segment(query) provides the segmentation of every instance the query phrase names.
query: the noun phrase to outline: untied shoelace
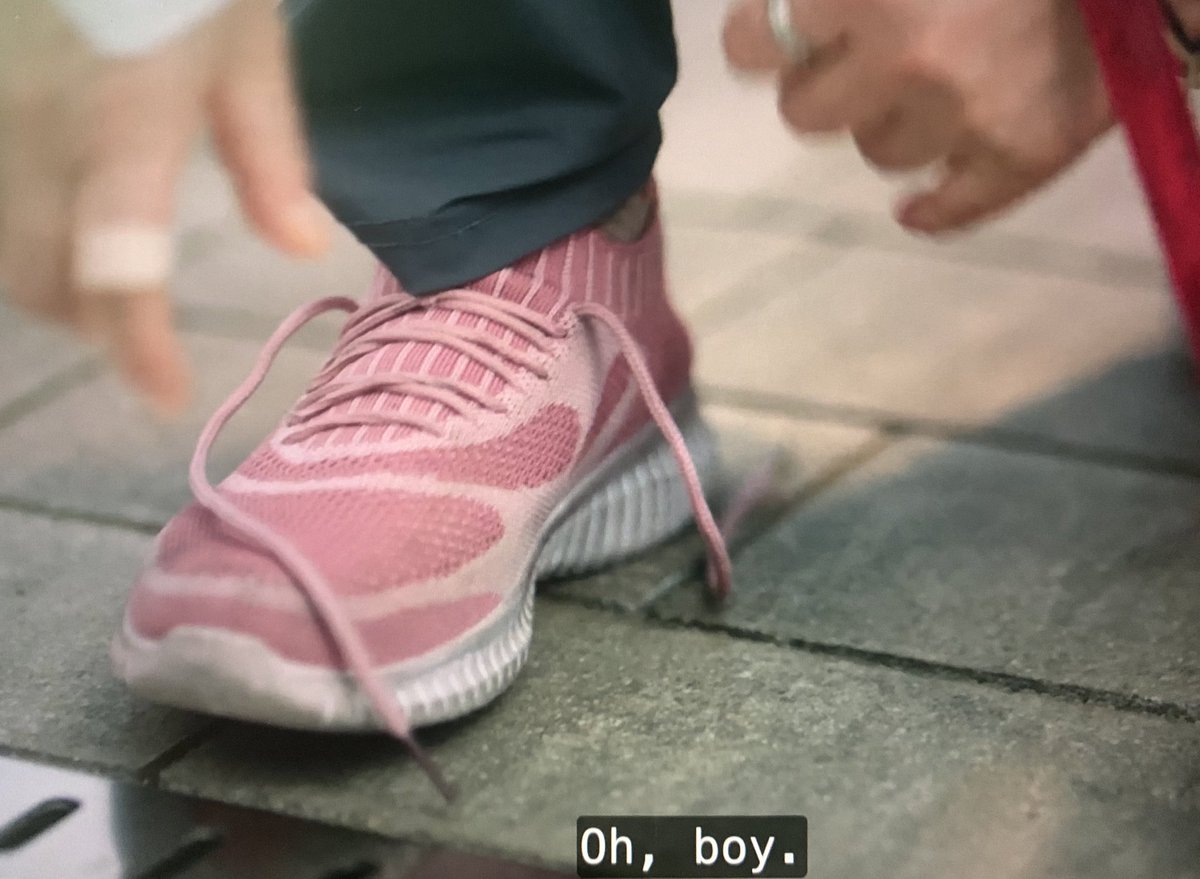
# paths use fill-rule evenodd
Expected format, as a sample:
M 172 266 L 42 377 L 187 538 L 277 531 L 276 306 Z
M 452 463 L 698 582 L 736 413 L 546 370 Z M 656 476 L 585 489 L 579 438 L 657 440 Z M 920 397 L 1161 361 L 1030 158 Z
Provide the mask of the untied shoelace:
M 336 351 L 285 421 L 282 442 L 299 442 L 319 432 L 348 426 L 402 425 L 439 435 L 441 424 L 429 413 L 399 412 L 356 412 L 336 407 L 368 393 L 389 392 L 437 402 L 458 415 L 468 415 L 472 406 L 501 412 L 500 405 L 475 385 L 460 379 L 399 372 L 342 378 L 348 365 L 385 345 L 416 341 L 448 346 L 488 368 L 505 382 L 516 382 L 518 368 L 546 376 L 536 352 L 545 351 L 549 339 L 566 335 L 567 330 L 546 316 L 516 303 L 472 291 L 455 290 L 427 299 L 385 297 L 362 306 L 348 297 L 328 297 L 303 306 L 287 317 L 268 340 L 250 374 L 210 418 L 199 437 L 189 468 L 189 484 L 196 501 L 216 518 L 274 556 L 302 592 L 386 730 L 402 741 L 444 797 L 452 799 L 456 790 L 417 741 L 404 710 L 373 663 L 363 639 L 322 572 L 285 537 L 223 496 L 210 482 L 206 472 L 211 447 L 226 424 L 260 386 L 286 341 L 308 322 L 329 311 L 351 312 Z M 725 540 L 704 495 L 701 480 L 681 433 L 656 386 L 639 345 L 616 314 L 602 304 L 587 302 L 569 306 L 574 315 L 604 327 L 619 345 L 647 409 L 668 444 L 684 479 L 697 524 L 707 549 L 709 588 L 721 599 L 731 591 L 732 567 Z M 527 343 L 525 350 L 481 329 L 456 325 L 391 323 L 403 313 L 434 304 L 491 320 Z

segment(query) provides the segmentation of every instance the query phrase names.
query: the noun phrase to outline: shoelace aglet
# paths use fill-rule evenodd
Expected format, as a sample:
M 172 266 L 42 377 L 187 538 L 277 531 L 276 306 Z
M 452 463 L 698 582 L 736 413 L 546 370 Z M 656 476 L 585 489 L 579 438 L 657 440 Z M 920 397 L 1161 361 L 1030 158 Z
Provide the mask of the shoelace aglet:
M 457 787 L 447 779 L 434 759 L 419 743 L 413 734 L 409 734 L 403 737 L 403 741 L 415 761 L 445 800 L 447 804 L 451 804 L 457 799 L 458 793 Z
M 728 565 L 721 560 L 710 559 L 707 561 L 705 578 L 710 595 L 714 601 L 723 602 L 728 598 L 732 591 L 732 572 Z
M 739 531 L 748 517 L 770 493 L 787 461 L 787 455 L 781 447 L 775 446 L 741 482 L 726 505 L 718 527 L 727 547 L 735 545 Z M 706 582 L 712 598 L 719 602 L 727 599 L 732 589 L 732 572 L 728 554 L 715 555 L 710 552 L 706 566 Z

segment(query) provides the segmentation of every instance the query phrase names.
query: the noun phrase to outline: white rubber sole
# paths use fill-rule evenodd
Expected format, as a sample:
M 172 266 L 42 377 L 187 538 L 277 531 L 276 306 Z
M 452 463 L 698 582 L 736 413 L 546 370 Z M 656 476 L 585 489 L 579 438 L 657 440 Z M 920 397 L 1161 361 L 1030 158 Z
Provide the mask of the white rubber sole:
M 605 464 L 569 493 L 546 523 L 540 549 L 510 599 L 473 632 L 435 652 L 380 670 L 414 727 L 461 717 L 491 702 L 510 686 L 527 659 L 532 633 L 535 581 L 542 576 L 578 573 L 613 563 L 665 540 L 693 519 L 685 485 L 669 447 L 652 424 L 630 450 Z M 202 712 L 292 728 L 327 730 L 378 730 L 376 716 L 350 675 L 284 659 L 254 637 L 222 630 L 183 626 L 156 640 L 142 638 L 126 622 L 113 640 L 111 653 L 116 673 L 138 694 L 151 700 Z M 720 469 L 715 439 L 691 403 L 678 422 L 706 489 L 714 485 Z

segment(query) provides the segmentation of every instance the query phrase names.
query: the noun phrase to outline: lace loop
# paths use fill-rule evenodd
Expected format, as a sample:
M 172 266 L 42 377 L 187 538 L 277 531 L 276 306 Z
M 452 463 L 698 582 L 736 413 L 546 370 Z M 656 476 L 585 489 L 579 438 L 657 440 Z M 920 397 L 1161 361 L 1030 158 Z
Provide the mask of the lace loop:
M 707 552 L 707 581 L 710 589 L 718 599 L 726 599 L 732 588 L 732 564 L 722 533 L 704 496 L 703 485 L 684 439 L 658 389 L 638 343 L 615 313 L 600 304 L 587 302 L 574 305 L 575 314 L 596 320 L 610 332 L 616 340 L 638 386 L 642 399 L 671 450 L 685 482 L 698 529 L 705 543 Z
M 563 337 L 565 330 L 559 323 L 523 305 L 473 291 L 453 290 L 423 300 L 407 297 L 401 299 L 387 298 L 360 307 L 346 323 L 335 353 L 298 402 L 286 424 L 291 430 L 283 441 L 293 444 L 337 428 L 372 426 L 406 426 L 438 436 L 442 431 L 435 416 L 406 412 L 377 413 L 334 410 L 342 404 L 372 393 L 386 393 L 435 403 L 456 416 L 467 416 L 473 407 L 499 413 L 504 408 L 481 387 L 459 378 L 398 370 L 369 376 L 346 376 L 350 366 L 384 347 L 408 343 L 423 343 L 454 351 L 487 370 L 507 386 L 519 383 L 522 371 L 544 380 L 549 374 L 544 362 L 552 347 L 549 340 Z M 407 312 L 438 307 L 492 322 L 521 343 L 520 347 L 501 335 L 467 325 L 429 322 L 395 326 L 395 320 Z
M 202 431 L 189 466 L 189 485 L 197 502 L 223 523 L 231 527 L 273 555 L 299 587 L 381 721 L 407 748 L 448 802 L 457 792 L 416 740 L 404 711 L 375 669 L 365 643 L 341 607 L 335 591 L 317 567 L 284 537 L 222 496 L 207 478 L 208 454 L 221 430 L 261 384 L 282 347 L 294 333 L 314 318 L 330 310 L 354 311 L 359 306 L 354 300 L 340 297 L 320 300 L 293 312 L 271 336 L 251 373 L 212 416 Z

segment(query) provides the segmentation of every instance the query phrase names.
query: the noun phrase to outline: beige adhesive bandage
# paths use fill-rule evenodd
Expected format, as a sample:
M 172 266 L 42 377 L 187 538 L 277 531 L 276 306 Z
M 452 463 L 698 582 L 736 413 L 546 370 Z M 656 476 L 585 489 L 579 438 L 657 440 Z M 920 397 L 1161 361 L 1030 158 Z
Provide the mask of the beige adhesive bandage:
M 146 224 L 130 224 L 99 227 L 83 232 L 76 241 L 74 268 L 75 283 L 85 293 L 141 292 L 162 287 L 169 280 L 174 261 L 174 240 L 169 230 Z

